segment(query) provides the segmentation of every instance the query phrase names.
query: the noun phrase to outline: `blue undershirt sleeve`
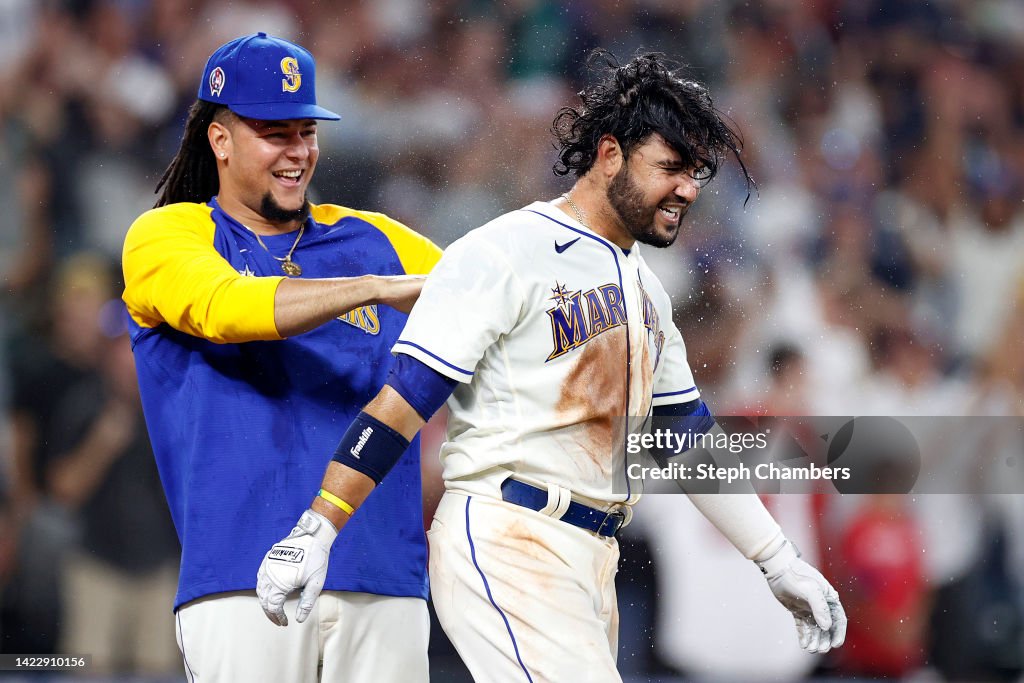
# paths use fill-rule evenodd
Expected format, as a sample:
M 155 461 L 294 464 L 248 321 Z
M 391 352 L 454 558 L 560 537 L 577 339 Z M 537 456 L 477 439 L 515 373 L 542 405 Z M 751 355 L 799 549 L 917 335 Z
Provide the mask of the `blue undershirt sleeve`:
M 688 402 L 657 406 L 653 408 L 652 414 L 654 418 L 662 418 L 656 421 L 656 425 L 662 428 L 669 427 L 677 434 L 686 434 L 686 439 L 692 444 L 694 436 L 708 433 L 716 423 L 714 418 L 705 402 L 699 398 Z M 670 449 L 659 450 L 651 449 L 651 453 L 658 461 L 663 461 L 672 456 L 679 455 Z M 667 422 L 664 418 L 670 418 Z
M 399 353 L 385 383 L 390 386 L 409 403 L 424 421 L 428 421 L 445 402 L 458 384 L 457 380 L 445 376 L 413 357 L 403 353 Z
M 698 433 L 706 433 L 714 423 L 714 419 L 708 407 L 700 398 L 687 402 L 653 407 L 653 417 L 706 417 L 706 420 L 698 420 L 693 423 L 694 431 Z

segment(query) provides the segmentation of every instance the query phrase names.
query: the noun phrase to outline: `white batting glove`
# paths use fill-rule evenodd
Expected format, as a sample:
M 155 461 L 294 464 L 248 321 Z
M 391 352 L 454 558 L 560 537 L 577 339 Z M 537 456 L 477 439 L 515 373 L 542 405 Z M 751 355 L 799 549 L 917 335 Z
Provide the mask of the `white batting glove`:
M 825 653 L 842 645 L 845 639 L 847 618 L 837 593 L 820 572 L 800 558 L 800 553 L 791 542 L 786 541 L 782 548 L 770 558 L 756 563 L 764 574 L 773 593 L 780 603 L 794 615 L 801 648 L 811 653 Z
M 294 590 L 301 589 L 300 601 L 296 610 L 296 621 L 301 624 L 308 616 L 323 587 L 327 571 L 330 549 L 338 532 L 330 520 L 309 508 L 302 515 L 288 536 L 271 547 L 264 557 L 257 575 L 257 594 L 260 604 L 268 619 L 280 627 L 289 624 L 284 609 L 284 601 Z

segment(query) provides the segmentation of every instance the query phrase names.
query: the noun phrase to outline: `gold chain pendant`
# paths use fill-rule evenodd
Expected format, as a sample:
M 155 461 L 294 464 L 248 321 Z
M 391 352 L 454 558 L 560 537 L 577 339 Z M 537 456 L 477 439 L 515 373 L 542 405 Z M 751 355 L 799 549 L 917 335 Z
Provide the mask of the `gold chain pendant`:
M 305 225 L 303 222 L 298 231 L 298 234 L 290 249 L 285 257 L 278 257 L 271 254 L 269 250 L 258 233 L 245 226 L 255 237 L 260 246 L 274 259 L 280 262 L 283 272 L 290 277 L 299 277 L 302 273 L 302 269 L 300 265 L 292 260 L 292 256 L 296 249 L 304 233 Z

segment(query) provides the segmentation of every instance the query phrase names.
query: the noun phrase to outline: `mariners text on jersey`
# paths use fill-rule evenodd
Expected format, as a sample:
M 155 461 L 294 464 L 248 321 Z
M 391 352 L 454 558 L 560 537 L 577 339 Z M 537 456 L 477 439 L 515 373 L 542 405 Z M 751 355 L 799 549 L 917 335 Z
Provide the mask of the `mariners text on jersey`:
M 626 323 L 626 315 L 622 291 L 615 283 L 609 283 L 584 292 L 569 292 L 563 284 L 556 282 L 551 299 L 558 303 L 547 311 L 551 322 L 553 347 L 546 360 L 551 360 L 586 343 L 598 335 Z M 640 289 L 643 299 L 643 322 L 645 327 L 655 338 L 656 352 L 654 366 L 658 365 L 666 336 L 660 326 L 660 318 L 652 300 L 641 285 Z

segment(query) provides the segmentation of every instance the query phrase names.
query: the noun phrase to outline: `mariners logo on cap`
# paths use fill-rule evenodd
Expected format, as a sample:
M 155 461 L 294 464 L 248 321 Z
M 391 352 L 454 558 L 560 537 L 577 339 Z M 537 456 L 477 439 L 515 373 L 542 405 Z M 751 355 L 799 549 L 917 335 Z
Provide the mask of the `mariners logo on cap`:
M 212 70 L 209 76 L 209 84 L 212 95 L 219 97 L 225 85 L 226 78 L 224 70 L 219 66 Z
M 282 72 L 285 76 L 282 80 L 282 92 L 295 92 L 299 90 L 301 83 L 301 75 L 297 60 L 293 57 L 288 56 L 282 59 L 280 64 Z

